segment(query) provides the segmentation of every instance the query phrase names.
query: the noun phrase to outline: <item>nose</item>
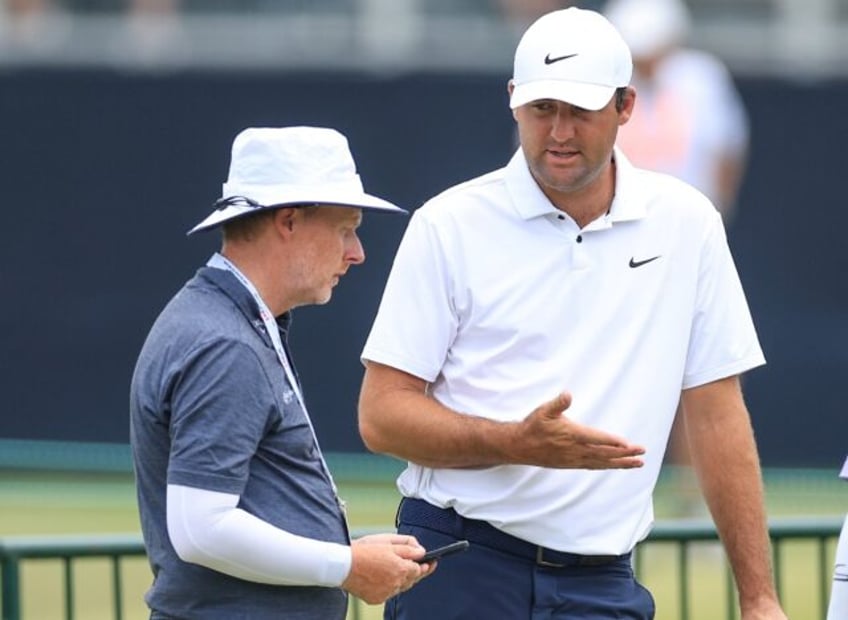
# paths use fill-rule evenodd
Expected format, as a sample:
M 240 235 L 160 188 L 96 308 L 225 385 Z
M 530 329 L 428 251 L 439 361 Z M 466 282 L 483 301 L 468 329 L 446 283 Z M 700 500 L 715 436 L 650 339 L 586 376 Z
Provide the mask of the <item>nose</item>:
M 362 264 L 365 259 L 365 255 L 364 248 L 358 236 L 354 234 L 347 246 L 345 254 L 346 263 L 347 262 L 354 265 Z
M 557 102 L 557 110 L 552 121 L 551 130 L 551 137 L 558 142 L 563 142 L 570 138 L 574 135 L 574 124 L 570 106 L 562 102 Z

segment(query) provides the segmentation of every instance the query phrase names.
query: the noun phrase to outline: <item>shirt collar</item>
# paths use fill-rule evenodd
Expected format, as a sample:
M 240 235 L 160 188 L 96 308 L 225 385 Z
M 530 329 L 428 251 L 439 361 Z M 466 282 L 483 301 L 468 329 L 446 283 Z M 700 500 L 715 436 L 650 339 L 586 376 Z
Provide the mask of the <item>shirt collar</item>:
M 558 214 L 559 210 L 555 207 L 545 195 L 531 174 L 522 149 L 519 147 L 507 165 L 505 171 L 505 181 L 508 193 L 518 214 L 522 219 L 527 220 L 543 215 Z
M 613 154 L 616 166 L 616 184 L 615 191 L 609 214 L 610 221 L 614 223 L 642 219 L 647 215 L 647 206 L 649 195 L 639 180 L 639 170 L 635 168 L 619 148 L 615 146 Z
M 515 208 L 521 218 L 527 220 L 541 216 L 561 213 L 547 198 L 530 172 L 522 149 L 519 147 L 505 168 L 505 183 Z M 615 193 L 607 219 L 611 223 L 641 219 L 647 215 L 647 195 L 642 189 L 637 178 L 637 171 L 622 152 L 615 146 L 613 154 L 616 165 L 616 184 Z
M 262 321 L 259 314 L 259 309 L 251 294 L 238 280 L 233 274 L 226 270 L 208 267 L 201 267 L 197 273 L 197 277 L 220 290 L 229 298 L 245 317 L 263 337 L 267 338 Z M 285 342 L 291 322 L 291 312 L 287 312 L 274 318 L 280 330 L 283 342 Z

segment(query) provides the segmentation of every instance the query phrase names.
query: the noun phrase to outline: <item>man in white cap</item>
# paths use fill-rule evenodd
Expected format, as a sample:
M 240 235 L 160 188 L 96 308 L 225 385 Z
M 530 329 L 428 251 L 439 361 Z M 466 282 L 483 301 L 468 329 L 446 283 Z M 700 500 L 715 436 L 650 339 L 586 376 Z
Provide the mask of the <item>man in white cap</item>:
M 329 302 L 333 288 L 350 267 L 364 262 L 364 251 L 356 232 L 364 210 L 402 214 L 404 209 L 364 192 L 345 136 L 329 128 L 248 128 L 234 139 L 229 176 L 213 212 L 189 233 L 221 227 L 224 245 L 172 299 L 153 325 L 140 354 L 130 387 L 131 437 L 142 530 L 155 581 L 145 597 L 154 618 L 345 619 L 348 592 L 373 604 L 407 589 L 431 571 L 434 565 L 415 562 L 425 551 L 412 536 L 392 534 L 370 536 L 351 542 L 342 505 L 313 431 L 286 342 L 291 308 Z
M 571 8 L 544 15 L 528 28 L 517 47 L 509 94 L 521 146 L 507 166 L 436 195 L 413 215 L 397 253 L 375 322 L 362 354 L 366 367 L 359 407 L 360 430 L 368 447 L 409 461 L 397 484 L 403 496 L 397 527 L 429 547 L 458 539 L 470 540 L 469 552 L 443 561 L 438 571 L 417 587 L 387 601 L 385 618 L 653 619 L 654 599 L 633 577 L 630 552 L 648 534 L 653 521 L 652 496 L 678 402 L 682 400 L 694 458 L 706 497 L 735 572 L 743 620 L 785 620 L 773 584 L 758 458 L 737 375 L 765 362 L 716 209 L 702 194 L 675 178 L 635 168 L 614 146 L 618 127 L 628 121 L 635 103 L 630 52 L 618 32 L 597 12 Z

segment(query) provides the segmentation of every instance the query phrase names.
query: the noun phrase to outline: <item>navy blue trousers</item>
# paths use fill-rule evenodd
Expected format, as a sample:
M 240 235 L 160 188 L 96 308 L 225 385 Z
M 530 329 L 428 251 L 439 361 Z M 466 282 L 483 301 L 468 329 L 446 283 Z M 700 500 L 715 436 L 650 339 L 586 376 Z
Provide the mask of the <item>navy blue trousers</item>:
M 470 550 L 441 559 L 434 573 L 409 590 L 386 602 L 384 620 L 567 620 L 653 620 L 655 611 L 653 597 L 634 577 L 629 556 L 624 556 L 602 565 L 576 565 L 557 567 L 544 566 L 531 559 L 512 554 L 475 541 L 468 535 L 471 545 Z M 402 512 L 398 524 L 398 532 L 414 535 L 425 548 L 434 548 L 464 537 L 461 531 L 446 532 L 404 522 Z

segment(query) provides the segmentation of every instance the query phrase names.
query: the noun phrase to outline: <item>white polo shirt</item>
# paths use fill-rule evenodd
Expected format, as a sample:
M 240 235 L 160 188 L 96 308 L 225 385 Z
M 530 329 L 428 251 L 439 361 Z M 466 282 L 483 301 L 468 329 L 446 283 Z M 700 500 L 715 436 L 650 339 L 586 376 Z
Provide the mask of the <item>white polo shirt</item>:
M 520 148 L 507 167 L 449 189 L 415 211 L 398 250 L 379 311 L 361 357 L 406 371 L 429 382 L 431 396 L 453 410 L 497 420 L 519 420 L 564 389 L 573 392 L 573 404 L 565 413 L 575 421 L 616 434 L 646 447 L 645 467 L 633 470 L 587 471 L 509 465 L 480 469 L 432 469 L 410 464 L 397 481 L 402 493 L 489 523 L 515 536 L 553 549 L 586 554 L 620 554 L 628 551 L 648 533 L 653 519 L 652 496 L 681 390 L 742 372 L 765 363 L 725 237 L 719 214 L 702 194 L 672 177 L 634 168 L 618 150 L 616 196 L 608 213 L 583 228 L 553 206 L 534 182 Z

